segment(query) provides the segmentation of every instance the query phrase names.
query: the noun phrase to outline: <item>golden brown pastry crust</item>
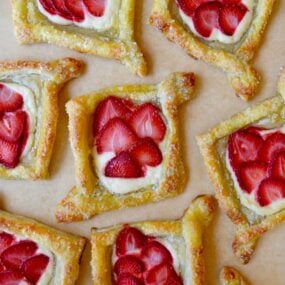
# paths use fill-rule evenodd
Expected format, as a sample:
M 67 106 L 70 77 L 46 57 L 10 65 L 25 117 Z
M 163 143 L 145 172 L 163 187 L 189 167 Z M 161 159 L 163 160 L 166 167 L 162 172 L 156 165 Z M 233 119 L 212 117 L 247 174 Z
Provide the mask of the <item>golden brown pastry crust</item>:
M 236 227 L 236 233 L 233 245 L 233 250 L 242 263 L 248 263 L 253 253 L 259 237 L 266 232 L 285 220 L 285 209 L 275 214 L 264 216 L 259 216 L 253 219 L 251 215 L 243 211 L 242 206 L 233 187 L 231 180 L 224 165 L 223 159 L 219 154 L 217 145 L 219 141 L 236 131 L 260 120 L 266 118 L 273 122 L 284 122 L 285 118 L 285 108 L 284 104 L 285 94 L 285 70 L 283 69 L 280 76 L 277 91 L 277 95 L 253 107 L 249 108 L 212 128 L 206 133 L 197 137 L 197 140 L 202 154 L 219 203 L 225 211 Z
M 91 93 L 86 96 L 79 96 L 69 101 L 66 106 L 69 117 L 69 129 L 71 145 L 75 161 L 76 181 L 76 187 L 73 188 L 65 199 L 57 206 L 56 217 L 59 222 L 69 222 L 87 219 L 101 212 L 135 206 L 164 199 L 175 196 L 182 192 L 184 187 L 186 177 L 182 160 L 179 140 L 178 125 L 178 106 L 192 97 L 195 79 L 193 73 L 174 73 L 169 78 L 158 85 L 145 85 L 114 87 Z M 150 186 L 138 191 L 122 195 L 113 194 L 102 186 L 97 175 L 93 169 L 92 162 L 93 138 L 91 131 L 92 116 L 96 107 L 102 100 L 111 95 L 126 98 L 142 103 L 146 102 L 153 101 L 159 104 L 167 122 L 166 145 L 166 149 L 163 160 L 163 177 L 155 189 Z
M 40 42 L 44 42 L 61 46 L 81 52 L 88 53 L 102 57 L 117 59 L 130 68 L 132 72 L 144 77 L 147 72 L 146 63 L 141 51 L 134 39 L 135 0 L 122 0 L 119 13 L 119 22 L 112 27 L 112 32 L 100 33 L 95 35 L 94 32 L 82 32 L 82 29 L 74 27 L 67 29 L 54 24 L 45 17 L 39 10 L 37 6 L 36 0 L 12 0 L 12 4 L 13 22 L 17 39 L 22 44 L 27 44 Z
M 253 21 L 247 33 L 246 38 L 240 43 L 236 44 L 232 52 L 221 48 L 212 47 L 204 43 L 189 30 L 184 27 L 179 21 L 173 17 L 170 11 L 170 6 L 174 0 L 154 0 L 154 2 L 149 22 L 153 26 L 159 30 L 165 35 L 167 39 L 178 44 L 191 56 L 196 59 L 200 59 L 221 69 L 227 74 L 228 80 L 237 95 L 244 100 L 249 100 L 257 92 L 260 80 L 260 77 L 253 67 L 252 68 L 248 62 L 254 55 L 260 43 L 274 4 L 275 0 L 264 1 L 260 0 L 256 0 L 255 15 Z
M 213 219 L 216 209 L 216 203 L 214 197 L 205 195 L 197 198 L 193 201 L 182 219 L 177 221 L 152 221 L 136 223 L 131 225 L 141 230 L 144 234 L 154 236 L 170 236 L 174 238 L 183 238 L 186 249 L 186 255 L 185 266 L 189 267 L 191 274 L 189 274 L 189 279 L 187 279 L 187 284 L 198 285 L 206 284 L 205 275 L 205 267 L 204 254 L 205 248 L 203 240 L 207 229 Z M 92 229 L 91 241 L 92 249 L 92 258 L 91 262 L 94 285 L 112 285 L 112 263 L 111 265 L 112 248 L 123 225 L 120 225 L 113 228 L 104 230 Z
M 249 284 L 238 271 L 233 268 L 229 267 L 225 267 L 221 270 L 220 275 L 220 279 L 221 285 L 247 285 Z
M 54 269 L 54 284 L 61 285 L 74 285 L 79 275 L 79 265 L 81 256 L 86 242 L 85 238 L 80 237 L 65 233 L 30 219 L 20 216 L 8 213 L 4 211 L 0 211 L 0 230 L 8 232 L 22 238 L 31 240 L 44 247 L 54 254 L 57 262 Z
M 36 81 L 40 84 L 41 92 L 38 96 L 37 118 L 40 123 L 36 125 L 36 130 L 32 155 L 32 161 L 28 163 L 24 163 L 20 162 L 13 170 L 0 165 L 0 177 L 11 179 L 32 179 L 32 180 L 48 178 L 48 168 L 55 139 L 58 114 L 58 94 L 64 83 L 74 78 L 79 76 L 82 72 L 83 65 L 81 61 L 76 60 L 72 58 L 65 58 L 48 62 L 30 61 L 0 62 L 0 81 L 7 81 L 10 83 L 18 83 L 15 77 L 24 76 L 29 79 L 29 76 L 37 78 L 30 79 L 31 83 Z M 26 84 L 30 84 L 26 80 Z

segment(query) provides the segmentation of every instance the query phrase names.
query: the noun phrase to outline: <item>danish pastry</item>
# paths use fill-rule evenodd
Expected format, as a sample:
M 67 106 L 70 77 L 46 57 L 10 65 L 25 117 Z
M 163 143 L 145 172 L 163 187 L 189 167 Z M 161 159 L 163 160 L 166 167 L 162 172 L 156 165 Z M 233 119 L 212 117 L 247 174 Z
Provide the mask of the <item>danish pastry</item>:
M 106 89 L 83 96 L 77 97 L 69 101 L 66 106 L 69 117 L 69 129 L 71 145 L 75 161 L 76 175 L 76 185 L 67 196 L 58 206 L 56 216 L 59 222 L 68 222 L 87 219 L 98 213 L 111 210 L 135 206 L 168 198 L 182 193 L 185 180 L 185 174 L 180 149 L 178 129 L 178 106 L 192 97 L 194 84 L 194 75 L 190 73 L 174 73 L 169 78 L 158 85 L 147 85 L 116 87 Z
M 48 175 L 48 168 L 55 138 L 58 113 L 58 94 L 64 83 L 73 78 L 79 76 L 82 71 L 82 63 L 74 59 L 67 58 L 60 60 L 52 61 L 47 63 L 30 61 L 4 62 L 0 63 L 0 177 L 18 179 L 33 179 L 46 178 Z
M 141 76 L 146 75 L 146 64 L 142 54 L 137 44 L 134 40 L 134 32 L 135 0 L 78 0 L 74 1 L 56 0 L 12 0 L 12 11 L 16 37 L 20 43 L 25 44 L 40 42 L 45 42 L 69 48 L 80 52 L 87 53 L 103 57 L 117 59 L 129 67 L 131 71 Z
M 143 222 L 127 225 L 121 225 L 108 229 L 102 230 L 92 229 L 91 243 L 92 245 L 92 258 L 91 262 L 94 285 L 105 285 L 118 284 L 163 284 L 180 285 L 184 284 L 199 285 L 205 284 L 205 271 L 204 250 L 205 252 L 204 239 L 208 227 L 213 219 L 216 209 L 215 199 L 210 196 L 200 196 L 194 200 L 182 219 L 177 221 L 153 221 Z
M 233 245 L 234 252 L 240 258 L 243 263 L 247 263 L 252 255 L 259 237 L 267 231 L 284 221 L 285 217 L 285 184 L 284 161 L 285 141 L 284 122 L 285 74 L 284 69 L 281 74 L 276 96 L 269 99 L 234 116 L 228 120 L 211 129 L 205 134 L 198 136 L 198 142 L 218 199 L 232 221 L 236 226 L 236 235 Z
M 29 285 L 38 284 L 45 285 L 49 284 L 62 285 L 71 285 L 75 283 L 79 273 L 79 264 L 81 255 L 85 245 L 85 239 L 62 232 L 30 219 L 0 211 L 0 284 L 18 284 Z
M 274 4 L 274 0 L 265 1 L 259 0 L 244 0 L 234 1 L 224 0 L 220 1 L 204 0 L 195 1 L 177 0 L 154 0 L 153 7 L 149 22 L 153 26 L 162 32 L 169 40 L 174 42 L 181 46 L 189 55 L 196 59 L 200 59 L 221 69 L 226 73 L 229 81 L 236 94 L 245 100 L 249 100 L 257 91 L 260 79 L 256 71 L 250 66 L 249 62 L 253 57 L 260 43 Z

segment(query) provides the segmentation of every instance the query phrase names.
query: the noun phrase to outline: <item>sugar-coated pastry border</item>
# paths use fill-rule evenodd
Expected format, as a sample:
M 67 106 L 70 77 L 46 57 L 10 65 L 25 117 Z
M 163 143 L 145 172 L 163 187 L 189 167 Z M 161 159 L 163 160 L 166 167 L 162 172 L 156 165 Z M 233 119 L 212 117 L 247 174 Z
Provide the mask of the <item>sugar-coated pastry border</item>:
M 209 175 L 215 191 L 216 196 L 221 206 L 235 225 L 236 234 L 233 244 L 233 250 L 242 263 L 248 263 L 254 251 L 259 237 L 263 234 L 277 225 L 285 221 L 285 210 L 282 210 L 277 213 L 262 218 L 260 222 L 251 223 L 241 209 L 241 204 L 230 184 L 226 177 L 225 171 L 223 167 L 215 144 L 221 139 L 236 131 L 273 114 L 277 114 L 284 119 L 285 78 L 285 72 L 284 68 L 281 72 L 277 90 L 277 95 L 239 113 L 227 120 L 210 129 L 207 133 L 197 136 L 197 140 Z
M 35 241 L 36 243 L 45 247 L 57 256 L 58 260 L 60 260 L 60 265 L 54 269 L 55 279 L 55 284 L 60 285 L 74 285 L 79 275 L 79 265 L 82 253 L 85 247 L 86 239 L 82 237 L 72 235 L 55 229 L 31 219 L 9 213 L 4 211 L 0 211 L 0 231 L 6 231 L 12 234 Z
M 33 180 L 47 178 L 49 174 L 48 169 L 51 157 L 56 134 L 57 121 L 59 113 L 58 104 L 58 94 L 65 82 L 79 76 L 83 70 L 83 64 L 82 62 L 72 58 L 65 58 L 48 62 L 30 61 L 0 62 L 0 77 L 3 75 L 9 75 L 13 81 L 13 76 L 20 73 L 33 75 L 33 73 L 42 77 L 40 81 L 43 85 L 41 100 L 41 105 L 37 108 L 41 108 L 40 117 L 40 125 L 37 125 L 36 132 L 39 132 L 38 139 L 36 142 L 36 154 L 32 162 L 27 165 L 21 165 L 21 161 L 13 170 L 0 165 L 0 177 L 11 179 L 31 179 Z
M 186 266 L 189 266 L 191 272 L 187 284 L 198 285 L 206 284 L 205 274 L 206 275 L 204 255 L 205 250 L 204 239 L 206 231 L 213 219 L 216 211 L 216 203 L 214 198 L 208 195 L 204 195 L 196 198 L 191 204 L 182 219 L 175 221 L 150 221 L 131 224 L 133 226 L 139 229 L 146 235 L 158 236 L 172 236 L 181 237 L 185 240 L 187 260 L 185 260 Z M 123 225 L 120 225 L 110 229 L 92 229 L 91 241 L 92 249 L 92 258 L 91 263 L 94 285 L 111 285 L 112 267 L 111 260 L 112 248 Z
M 275 0 L 267 0 L 269 1 L 257 0 L 254 19 L 248 32 L 246 37 L 241 45 L 236 47 L 236 51 L 232 53 L 221 49 L 211 47 L 204 43 L 196 36 L 189 31 L 188 31 L 176 20 L 172 17 L 169 6 L 172 0 L 154 0 L 152 11 L 149 20 L 150 25 L 154 26 L 164 34 L 167 39 L 179 45 L 191 56 L 196 59 L 202 60 L 221 69 L 227 74 L 228 80 L 237 95 L 246 101 L 255 95 L 258 89 L 260 81 L 260 76 L 248 62 L 248 61 L 252 59 L 262 39 L 263 34 L 270 16 Z
M 73 188 L 65 199 L 61 201 L 57 208 L 56 216 L 58 221 L 63 222 L 69 222 L 87 219 L 101 212 L 141 205 L 146 203 L 153 202 L 175 196 L 183 191 L 186 178 L 179 141 L 178 106 L 192 98 L 195 81 L 194 73 L 173 73 L 164 81 L 157 85 L 139 85 L 115 87 L 88 94 L 90 95 L 77 97 L 69 101 L 66 106 L 69 117 L 69 133 L 71 145 L 75 161 L 76 181 L 76 187 Z M 150 187 L 123 195 L 113 194 L 100 185 L 99 180 L 90 162 L 93 145 L 90 140 L 92 116 L 96 107 L 101 100 L 111 95 L 138 101 L 141 103 L 152 101 L 157 102 L 161 106 L 162 112 L 167 122 L 167 130 L 166 137 L 167 147 L 162 164 L 164 176 L 155 189 Z
M 221 270 L 220 275 L 220 279 L 221 285 L 249 285 L 249 284 L 244 278 L 236 269 L 229 267 L 225 267 Z
M 117 59 L 130 68 L 132 72 L 144 77 L 147 72 L 146 63 L 142 53 L 134 39 L 135 2 L 135 0 L 122 0 L 119 13 L 119 24 L 116 26 L 118 37 L 113 37 L 107 34 L 99 37 L 86 33 L 83 34 L 76 30 L 69 30 L 59 27 L 46 19 L 39 11 L 35 0 L 12 0 L 12 6 L 13 22 L 17 39 L 22 44 L 27 44 L 41 42 L 49 43 L 75 50 L 80 52 L 87 53 L 103 57 Z

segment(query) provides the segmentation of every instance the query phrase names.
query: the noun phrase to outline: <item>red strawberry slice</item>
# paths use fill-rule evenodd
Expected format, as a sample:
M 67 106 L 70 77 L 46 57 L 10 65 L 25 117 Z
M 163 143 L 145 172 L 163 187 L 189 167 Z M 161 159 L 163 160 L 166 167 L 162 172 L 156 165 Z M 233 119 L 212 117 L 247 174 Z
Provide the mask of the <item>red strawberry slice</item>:
M 208 0 L 176 0 L 177 5 L 178 5 L 185 14 L 191 17 L 194 13 L 197 8 L 202 4 L 206 2 L 208 2 Z
M 23 104 L 23 98 L 20 94 L 9 88 L 7 86 L 0 83 L 0 112 L 11 112 L 21 108 Z
M 269 168 L 269 172 L 272 177 L 275 178 L 285 179 L 285 151 L 278 153 L 272 161 Z
M 73 20 L 77 22 L 79 22 L 83 21 L 85 17 L 84 14 L 84 8 L 82 0 L 64 0 L 65 5 L 70 14 L 74 15 L 73 16 Z
M 17 141 L 20 137 L 22 135 L 27 118 L 27 114 L 23 111 L 18 111 L 14 112 L 8 112 L 1 115 L 0 113 L 0 138 L 7 141 L 12 142 L 13 142 Z
M 223 33 L 227 35 L 232 36 L 235 32 L 240 23 L 246 14 L 248 10 L 247 7 L 242 4 L 236 5 L 238 4 L 235 4 L 231 5 L 225 5 L 221 10 L 219 16 L 219 24 Z
M 267 177 L 268 177 L 268 165 L 267 163 L 259 162 L 249 162 L 241 164 L 239 171 L 238 180 L 241 187 L 244 190 L 248 193 L 250 193 L 255 190 L 259 188 L 258 187 L 263 180 Z
M 147 139 L 142 139 L 138 141 L 130 151 L 130 156 L 134 159 L 142 166 L 148 165 L 149 166 L 154 166 L 152 167 L 159 165 L 162 161 L 162 156 L 161 152 L 159 148 L 153 140 L 149 138 L 145 138 Z
M 26 285 L 32 285 L 31 283 L 27 281 L 27 280 L 20 272 L 16 271 L 8 271 L 4 272 L 1 272 L 0 275 L 0 284 L 3 285 L 19 285 L 17 284 Z
M 84 3 L 88 10 L 92 15 L 96 17 L 100 17 L 104 15 L 106 4 L 107 0 L 83 0 Z
M 172 263 L 173 260 L 171 254 L 168 250 L 167 248 L 157 241 L 152 241 L 147 244 L 142 250 L 141 257 L 144 262 L 146 265 L 147 269 L 149 269 L 153 267 L 162 263 Z
M 121 256 L 126 254 L 131 253 L 140 249 L 146 244 L 146 236 L 139 230 L 133 227 L 125 226 L 123 230 L 121 230 L 116 240 L 116 252 L 117 256 Z
M 173 267 L 170 263 L 164 263 L 154 267 L 149 271 L 147 273 L 145 279 L 145 284 L 148 285 L 182 285 L 182 282 L 180 277 L 178 276 Z
M 52 1 L 53 0 L 39 0 L 39 1 L 42 6 L 49 14 L 54 15 L 56 14 L 56 10 L 54 5 Z
M 31 282 L 36 283 L 40 278 L 47 267 L 49 262 L 49 257 L 43 254 L 39 254 L 26 260 L 23 264 L 21 270 L 23 273 Z
M 275 156 L 278 152 L 285 151 L 285 135 L 281 133 L 277 132 L 269 136 L 265 141 L 263 145 L 260 149 L 259 154 L 260 159 L 265 162 L 270 162 Z
M 113 118 L 118 117 L 122 119 L 127 119 L 129 115 L 130 117 L 131 112 L 125 105 L 123 100 L 113 96 L 111 96 L 106 99 L 100 102 L 96 109 L 95 114 L 94 112 L 93 129 L 93 133 L 95 137 L 99 132 L 109 120 Z
M 166 127 L 164 122 L 161 116 L 159 108 L 150 103 L 145 103 L 137 108 L 133 113 L 132 117 L 130 119 L 130 124 L 135 131 L 139 137 L 143 138 L 145 137 L 149 137 L 156 141 L 162 141 L 165 135 Z
M 228 145 L 228 151 L 230 162 L 234 169 L 240 164 L 244 162 L 255 161 L 258 157 L 259 150 L 262 145 L 263 141 L 260 136 L 250 133 L 245 132 L 247 131 L 239 131 L 230 135 Z
M 56 14 L 57 14 L 62 17 L 68 20 L 73 20 L 73 16 L 72 15 L 67 8 L 65 2 L 65 0 L 52 0 L 55 8 L 56 10 Z
M 118 118 L 113 118 L 107 123 L 98 135 L 96 141 L 97 150 L 99 154 L 106 152 L 112 152 L 119 153 L 122 151 L 128 151 L 137 140 L 137 136 L 129 126 L 122 119 Z
M 222 5 L 221 3 L 217 1 L 213 1 L 213 2 L 204 3 L 196 9 L 193 19 L 194 24 L 195 28 L 199 34 L 206 38 L 210 37 L 211 34 L 214 29 L 219 27 L 219 10 L 221 9 Z
M 122 152 L 109 161 L 105 169 L 105 175 L 106 177 L 121 178 L 134 178 L 143 177 L 143 173 L 140 167 L 132 157 L 126 152 Z
M 134 256 L 130 255 L 127 255 L 122 257 L 117 260 L 114 266 L 114 271 L 117 275 L 121 275 L 126 273 L 139 277 L 140 275 L 144 270 L 144 265 L 140 259 Z
M 281 199 L 285 198 L 285 181 L 280 179 L 270 178 L 268 178 L 263 181 L 260 185 L 257 194 L 257 200 L 262 207 L 270 204 L 280 199 Z
M 0 235 L 0 253 L 1 253 L 6 249 L 12 245 L 15 241 L 15 237 L 13 235 L 3 232 L 1 232 Z
M 1 139 L 0 140 L 0 163 L 4 165 L 5 167 L 10 168 L 14 168 L 18 165 L 20 157 L 20 147 L 19 143 L 15 142 L 8 142 Z
M 34 242 L 30 241 L 22 241 L 17 244 L 13 245 L 4 251 L 0 256 L 0 258 L 2 262 L 7 268 L 15 270 L 19 270 L 24 261 L 34 255 L 38 248 L 38 247 Z
M 129 274 L 122 274 L 124 275 L 120 275 L 117 280 L 115 284 L 118 285 L 144 285 L 144 283 L 137 278 Z

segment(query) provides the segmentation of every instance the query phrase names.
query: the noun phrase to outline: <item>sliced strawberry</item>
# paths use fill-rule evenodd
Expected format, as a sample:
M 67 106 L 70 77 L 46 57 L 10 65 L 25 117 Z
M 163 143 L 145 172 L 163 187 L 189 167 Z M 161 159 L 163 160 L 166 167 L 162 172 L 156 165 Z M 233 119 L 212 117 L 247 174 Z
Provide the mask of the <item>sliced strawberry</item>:
M 23 98 L 20 94 L 9 88 L 5 85 L 0 83 L 0 112 L 11 112 L 21 108 L 23 104 Z
M 248 133 L 247 132 L 242 130 L 243 131 L 238 131 L 230 135 L 228 143 L 228 151 L 230 162 L 234 169 L 240 164 L 244 162 L 255 161 L 258 157 L 259 150 L 262 145 L 263 141 L 259 135 Z
M 130 124 L 133 128 L 139 137 L 143 138 L 145 137 L 149 137 L 156 141 L 162 141 L 165 135 L 166 131 L 166 127 L 161 115 L 159 108 L 150 103 L 145 103 L 137 108 L 133 113 L 130 119 Z
M 123 100 L 119 98 L 112 96 L 111 96 L 106 99 L 100 102 L 96 109 L 95 114 L 94 112 L 93 127 L 93 133 L 95 137 L 99 132 L 109 120 L 113 118 L 118 117 L 122 119 L 127 119 L 129 115 L 130 117 L 131 111 L 125 105 Z
M 100 17 L 104 15 L 106 5 L 107 1 L 108 0 L 83 0 L 84 3 L 88 10 L 92 15 L 96 17 Z
M 213 2 L 204 3 L 196 9 L 193 19 L 194 24 L 195 28 L 199 34 L 206 38 L 210 37 L 214 28 L 218 28 L 219 26 L 219 10 L 221 9 L 222 5 L 221 3 L 217 1 L 213 1 Z
M 85 17 L 84 14 L 84 8 L 82 0 L 64 0 L 65 5 L 70 14 L 73 15 L 73 20 L 77 22 L 79 22 L 83 21 Z
M 38 247 L 35 242 L 29 241 L 22 241 L 17 244 L 13 245 L 5 250 L 0 256 L 0 258 L 3 264 L 8 268 L 14 270 L 19 270 L 24 261 L 34 255 L 38 248 Z
M 173 267 L 170 263 L 164 263 L 154 267 L 150 270 L 147 273 L 145 279 L 145 284 L 148 285 L 181 285 L 183 284 L 180 277 L 178 276 Z
M 149 166 L 154 166 L 152 167 L 159 165 L 162 161 L 162 155 L 160 150 L 156 143 L 153 140 L 149 138 L 139 140 L 131 149 L 130 152 L 131 157 L 134 159 L 142 166 L 148 165 Z
M 15 142 L 19 139 L 23 132 L 24 126 L 26 122 L 27 118 L 27 114 L 23 111 L 17 111 L 15 112 L 7 112 L 3 114 L 0 114 L 0 138 L 7 141 L 11 142 Z
M 121 275 L 126 273 L 139 277 L 140 275 L 144 270 L 144 265 L 142 261 L 138 258 L 134 256 L 130 255 L 127 255 L 122 257 L 117 260 L 114 266 L 114 271 L 117 275 Z
M 39 1 L 42 6 L 49 14 L 54 15 L 56 14 L 56 10 L 52 0 L 39 0 Z
M 3 285 L 19 285 L 17 284 L 24 285 L 33 285 L 29 282 L 28 282 L 26 278 L 18 271 L 7 271 L 5 272 L 1 272 L 0 275 L 0 284 Z
M 172 263 L 173 260 L 171 254 L 168 250 L 167 248 L 157 241 L 152 241 L 147 244 L 142 250 L 141 257 L 142 259 L 146 265 L 147 269 L 149 269 L 153 267 L 162 263 Z
M 230 5 L 226 5 L 220 10 L 219 19 L 219 24 L 223 33 L 227 35 L 232 36 L 235 32 L 240 23 L 246 14 L 248 10 L 247 7 L 242 4 L 236 5 L 238 4 L 234 4 Z
M 28 259 L 22 264 L 21 270 L 23 273 L 27 278 L 29 280 L 34 283 L 36 283 L 40 278 L 47 267 L 49 262 L 49 257 L 43 254 L 39 254 Z
M 177 5 L 178 5 L 185 14 L 191 17 L 194 13 L 197 8 L 202 4 L 206 2 L 208 2 L 208 0 L 176 0 Z
M 65 0 L 52 0 L 55 8 L 56 10 L 56 14 L 68 20 L 73 20 L 73 16 L 72 15 L 67 8 L 65 2 Z
M 144 283 L 139 279 L 129 274 L 122 274 L 124 275 L 120 275 L 117 280 L 115 284 L 118 285 L 144 285 Z
M 5 232 L 1 232 L 0 235 L 0 254 L 6 249 L 12 245 L 15 241 L 15 237 L 12 235 Z
M 146 244 L 146 236 L 139 230 L 133 227 L 125 226 L 120 232 L 116 240 L 116 252 L 117 256 L 120 256 L 131 253 L 140 249 Z
M 122 178 L 134 178 L 143 177 L 144 175 L 140 167 L 132 157 L 126 152 L 122 152 L 117 155 L 117 156 L 110 160 L 106 166 L 105 171 L 105 177 Z
M 0 163 L 4 165 L 5 167 L 10 168 L 14 168 L 18 165 L 20 156 L 20 147 L 19 143 L 15 142 L 8 142 L 1 139 L 0 140 Z
M 246 162 L 240 165 L 239 171 L 238 180 L 241 187 L 244 190 L 248 193 L 250 193 L 255 190 L 259 188 L 258 187 L 263 180 L 267 177 L 268 177 L 268 165 L 267 163 L 259 162 Z
M 272 159 L 271 163 L 269 167 L 269 174 L 274 178 L 276 178 L 285 179 L 285 151 L 284 151 L 277 153 L 277 154 L 273 160 Z
M 265 180 L 260 184 L 257 194 L 257 199 L 260 205 L 262 206 L 266 206 L 278 200 L 285 198 L 285 181 L 280 179 L 270 178 L 269 178 Z
M 285 135 L 281 133 L 277 132 L 271 135 L 266 139 L 259 152 L 259 157 L 262 161 L 266 162 L 270 162 L 275 156 L 278 152 L 285 151 Z
M 107 123 L 98 135 L 96 141 L 97 150 L 99 154 L 106 152 L 111 152 L 120 153 L 121 151 L 125 151 L 129 150 L 132 146 L 138 139 L 136 135 L 133 131 L 122 119 L 118 118 L 113 118 Z

